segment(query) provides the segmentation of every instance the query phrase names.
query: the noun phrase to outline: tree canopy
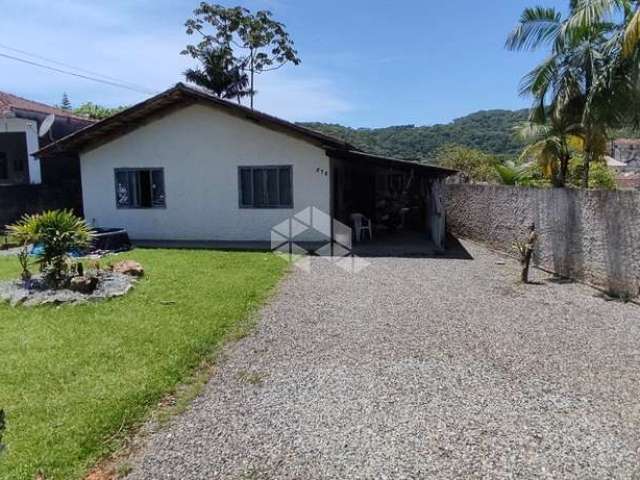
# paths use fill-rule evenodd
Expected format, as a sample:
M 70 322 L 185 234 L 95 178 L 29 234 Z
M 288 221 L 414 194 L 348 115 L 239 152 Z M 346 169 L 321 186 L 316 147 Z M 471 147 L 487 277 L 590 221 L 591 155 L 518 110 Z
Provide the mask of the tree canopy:
M 209 48 L 198 53 L 198 58 L 201 64 L 201 68 L 195 68 L 189 69 L 184 73 L 186 80 L 208 90 L 220 98 L 230 99 L 235 98 L 239 100 L 243 97 L 251 94 L 248 88 L 249 81 L 247 75 L 238 64 L 236 65 L 232 56 L 228 50 L 220 48 L 217 49 Z
M 111 116 L 127 108 L 127 106 L 111 107 L 106 107 L 90 102 L 85 102 L 79 107 L 73 110 L 74 114 L 88 118 L 94 120 L 102 120 Z
M 63 110 L 70 111 L 72 110 L 72 105 L 68 96 L 66 92 L 64 92 L 61 99 L 61 103 L 59 107 L 59 108 Z
M 434 161 L 437 150 L 444 145 L 454 143 L 497 155 L 516 156 L 524 146 L 524 142 L 514 134 L 514 127 L 527 119 L 529 110 L 510 111 L 506 110 L 491 110 L 477 112 L 455 120 L 451 123 L 428 126 L 403 125 L 380 128 L 351 128 L 336 124 L 312 123 L 303 123 L 302 125 L 345 140 L 365 150 L 375 153 L 428 162 Z
M 198 35 L 200 42 L 188 45 L 181 53 L 201 61 L 208 58 L 213 51 L 225 61 L 208 63 L 217 67 L 215 71 L 210 69 L 208 73 L 216 77 L 223 77 L 226 71 L 236 71 L 248 72 L 249 80 L 249 93 L 252 109 L 255 92 L 255 75 L 277 69 L 288 63 L 298 65 L 301 61 L 284 24 L 273 19 L 272 13 L 267 10 L 259 10 L 255 14 L 243 7 L 227 7 L 202 1 L 193 13 L 193 17 L 185 22 L 187 35 Z
M 535 7 L 525 9 L 516 26 L 507 38 L 506 47 L 512 50 L 533 50 L 544 48 L 548 51 L 547 58 L 522 78 L 521 93 L 534 99 L 530 121 L 546 127 L 550 116 L 554 119 L 553 134 L 546 137 L 560 144 L 553 155 L 546 155 L 546 160 L 562 161 L 564 168 L 554 168 L 566 171 L 568 157 L 562 153 L 569 135 L 580 138 L 580 152 L 584 161 L 582 187 L 589 187 L 589 169 L 592 162 L 601 162 L 606 152 L 609 134 L 612 129 L 624 127 L 638 115 L 640 99 L 638 64 L 640 59 L 638 45 L 640 37 L 640 2 L 633 0 L 570 0 L 567 16 L 553 8 Z M 559 187 L 564 185 L 564 175 L 555 176 Z

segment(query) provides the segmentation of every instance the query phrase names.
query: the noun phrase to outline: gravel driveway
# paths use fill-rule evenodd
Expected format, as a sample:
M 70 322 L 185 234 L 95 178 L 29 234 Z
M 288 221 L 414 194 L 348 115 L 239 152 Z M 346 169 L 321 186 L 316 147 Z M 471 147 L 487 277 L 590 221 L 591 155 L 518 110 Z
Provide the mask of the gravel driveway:
M 233 346 L 202 396 L 167 428 L 152 435 L 129 479 L 301 479 L 536 478 L 617 479 L 640 478 L 640 306 L 605 301 L 597 292 L 581 285 L 556 283 L 542 272 L 533 272 L 542 285 L 516 286 L 518 264 L 470 243 L 464 243 L 475 260 L 377 258 L 360 274 L 348 275 L 322 259 L 315 259 L 312 274 L 297 270 L 283 282 L 278 296 L 262 311 L 262 320 L 254 335 Z

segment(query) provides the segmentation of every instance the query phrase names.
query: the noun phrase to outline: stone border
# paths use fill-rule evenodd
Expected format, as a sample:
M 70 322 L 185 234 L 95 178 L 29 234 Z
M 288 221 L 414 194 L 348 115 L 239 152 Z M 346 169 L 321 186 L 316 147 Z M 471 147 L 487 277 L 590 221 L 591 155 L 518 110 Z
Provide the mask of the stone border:
M 91 294 L 85 294 L 67 289 L 55 290 L 43 287 L 39 278 L 34 278 L 34 288 L 26 289 L 22 281 L 15 280 L 0 282 L 0 302 L 8 303 L 14 307 L 21 306 L 30 307 L 44 305 L 80 304 L 122 296 L 128 293 L 133 287 L 136 281 L 134 277 L 115 272 L 102 272 L 95 274 L 100 279 L 97 287 Z

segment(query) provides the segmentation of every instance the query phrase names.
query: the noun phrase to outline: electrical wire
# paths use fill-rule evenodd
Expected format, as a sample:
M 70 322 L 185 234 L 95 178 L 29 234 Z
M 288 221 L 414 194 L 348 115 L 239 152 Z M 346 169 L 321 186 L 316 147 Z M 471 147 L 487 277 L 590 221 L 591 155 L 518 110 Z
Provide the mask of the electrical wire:
M 150 90 L 144 86 L 112 77 L 93 71 L 85 69 L 69 64 L 58 61 L 38 54 L 15 48 L 5 44 L 0 43 L 0 48 L 24 55 L 41 60 L 45 61 L 45 62 L 64 67 L 93 76 L 98 77 L 124 85 L 127 85 L 140 90 Z
M 6 58 L 12 60 L 50 70 L 55 72 L 69 75 L 88 80 L 112 86 L 130 90 L 145 94 L 154 94 L 159 93 L 148 89 L 129 86 L 122 83 L 98 78 L 50 66 L 22 58 L 10 55 L 4 53 L 0 53 L 0 57 Z

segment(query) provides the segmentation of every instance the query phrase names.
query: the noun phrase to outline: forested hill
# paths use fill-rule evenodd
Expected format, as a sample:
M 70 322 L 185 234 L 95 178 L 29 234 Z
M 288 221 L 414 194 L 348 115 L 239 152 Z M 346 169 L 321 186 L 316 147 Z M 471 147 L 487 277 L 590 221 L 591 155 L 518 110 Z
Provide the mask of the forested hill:
M 314 123 L 302 123 L 302 125 L 345 140 L 362 149 L 374 153 L 405 158 L 420 159 L 426 161 L 432 160 L 435 152 L 441 146 L 447 144 L 456 144 L 471 147 L 493 154 L 517 154 L 523 146 L 513 134 L 513 127 L 527 119 L 528 111 L 489 110 L 477 112 L 455 120 L 451 123 L 417 127 L 413 125 L 395 126 L 380 128 L 350 128 L 336 124 Z

